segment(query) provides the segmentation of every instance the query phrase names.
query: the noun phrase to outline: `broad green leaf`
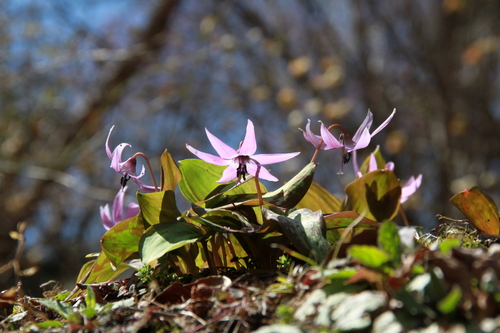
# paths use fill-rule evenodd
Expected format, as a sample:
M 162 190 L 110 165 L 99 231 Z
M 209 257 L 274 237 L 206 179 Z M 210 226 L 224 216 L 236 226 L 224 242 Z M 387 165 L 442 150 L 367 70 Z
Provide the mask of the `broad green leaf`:
M 351 210 L 363 215 L 364 213 L 367 218 L 382 222 L 386 220 L 392 220 L 397 214 L 400 202 L 401 194 L 401 188 L 400 183 L 394 172 L 387 170 L 375 170 L 355 180 L 346 187 L 347 201 L 343 210 Z
M 90 274 L 84 282 L 83 280 L 83 284 L 89 284 L 105 282 L 110 280 L 114 278 L 126 270 L 132 268 L 132 267 L 124 263 L 120 263 L 116 268 L 112 264 L 110 260 L 103 251 L 99 255 L 96 260 L 91 261 L 85 264 L 82 268 L 78 277 L 77 282 L 81 283 L 84 276 L 91 270 Z
M 238 211 L 234 211 L 221 209 L 206 211 L 202 216 L 198 216 L 187 213 L 183 215 L 184 219 L 198 223 L 213 228 L 214 231 L 219 232 L 243 232 L 247 233 L 260 227 L 261 226 L 251 224 L 247 218 L 243 214 Z
M 201 160 L 194 159 L 180 160 L 180 169 L 182 177 L 179 183 L 179 187 L 184 197 L 192 203 L 210 208 L 214 208 L 239 202 L 248 200 L 253 198 L 257 198 L 255 181 L 253 177 L 248 177 L 247 181 L 240 184 L 233 182 L 222 184 L 217 183 L 226 167 L 213 165 Z M 263 194 L 268 190 L 259 182 Z M 240 198 L 236 195 L 244 195 L 246 198 Z
M 180 190 L 185 198 L 192 203 L 196 203 L 207 199 L 208 194 L 212 192 L 217 185 L 217 182 L 220 178 L 223 171 L 226 167 L 213 165 L 201 160 L 195 159 L 187 159 L 179 162 L 179 168 L 183 178 L 178 183 Z
M 386 162 L 384 158 L 381 153 L 380 146 L 377 146 L 375 150 L 374 150 L 372 154 L 376 157 L 375 158 L 377 165 L 377 169 L 384 169 L 386 165 Z M 368 173 L 371 155 L 371 153 L 364 161 L 359 169 L 360 172 L 364 175 Z
M 302 199 L 308 191 L 312 182 L 316 165 L 315 163 L 309 163 L 296 175 L 283 186 L 275 191 L 269 192 L 263 195 L 265 201 L 273 205 L 286 209 L 294 208 Z
M 360 214 L 352 211 L 346 211 L 342 212 L 334 213 L 323 216 L 326 223 L 326 237 L 329 242 L 333 244 L 340 240 L 341 236 L 346 228 L 356 221 L 359 220 L 352 228 L 353 228 L 352 232 L 347 235 L 346 241 L 350 241 L 350 238 L 366 229 L 376 229 L 380 227 L 380 223 L 372 220 L 365 217 L 360 218 Z
M 173 191 L 182 177 L 181 173 L 177 165 L 170 154 L 166 148 L 163 154 L 162 154 L 160 159 L 161 165 L 161 190 L 164 191 L 170 190 Z
M 155 224 L 146 231 L 140 241 L 139 246 L 139 253 L 142 260 L 146 264 L 161 257 L 166 253 L 186 245 L 197 241 L 204 236 L 204 232 L 199 228 L 190 223 L 176 221 L 175 222 Z
M 314 182 L 312 182 L 310 187 L 306 194 L 302 199 L 296 206 L 297 209 L 303 208 L 307 208 L 316 211 L 321 210 L 325 214 L 336 212 L 339 212 L 341 209 L 342 203 L 341 201 L 318 184 Z
M 380 267 L 388 262 L 390 259 L 387 253 L 383 250 L 375 246 L 367 245 L 352 245 L 347 250 L 350 255 L 355 259 L 361 261 L 364 265 L 376 268 Z
M 144 232 L 144 224 L 140 213 L 135 217 L 119 222 L 104 234 L 101 240 L 101 245 L 102 249 L 105 254 L 113 264 L 116 267 L 132 254 L 138 252 L 138 244 L 141 237 Z
M 400 238 L 398 233 L 398 229 L 395 223 L 391 221 L 387 221 L 381 224 L 378 234 L 378 243 L 380 248 L 386 251 L 391 261 L 398 263 L 401 261 L 401 245 Z
M 314 212 L 308 209 L 299 209 L 289 214 L 289 216 L 285 216 L 274 213 L 269 210 L 265 210 L 266 218 L 277 220 L 281 227 L 282 231 L 294 246 L 305 256 L 313 256 L 317 262 L 323 261 L 330 249 L 330 244 L 325 237 L 325 222 L 320 211 Z
M 181 215 L 176 205 L 175 194 L 172 190 L 166 190 L 168 191 L 145 193 L 137 192 L 137 198 L 144 221 L 151 225 L 174 221 Z
M 476 228 L 489 234 L 496 235 L 500 234 L 500 229 L 499 212 L 497 207 L 493 200 L 484 192 L 479 187 L 475 186 L 469 190 L 465 190 L 457 194 L 450 199 L 450 202 L 458 208 L 470 221 Z

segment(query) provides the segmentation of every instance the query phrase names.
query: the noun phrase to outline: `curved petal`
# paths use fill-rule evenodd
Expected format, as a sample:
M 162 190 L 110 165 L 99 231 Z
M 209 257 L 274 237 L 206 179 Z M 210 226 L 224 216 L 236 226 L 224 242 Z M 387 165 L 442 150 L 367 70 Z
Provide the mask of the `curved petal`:
M 230 164 L 232 160 L 233 159 L 227 159 L 207 153 L 202 152 L 194 148 L 188 144 L 186 144 L 186 148 L 192 153 L 202 160 L 209 163 L 221 166 L 225 166 Z
M 270 173 L 266 168 L 262 167 L 261 167 L 259 171 L 259 173 L 258 178 L 270 181 L 278 181 L 278 178 L 277 178 Z M 253 163 L 249 163 L 248 165 L 247 163 L 247 170 L 249 174 L 255 177 L 256 177 L 258 167 L 257 165 Z
M 246 155 L 250 156 L 256 153 L 257 147 L 256 139 L 255 135 L 255 131 L 253 123 L 249 120 L 248 119 L 246 130 L 246 134 L 243 142 L 238 152 L 240 156 L 241 155 Z
M 369 131 L 373 121 L 373 115 L 369 110 L 367 114 L 367 115 L 362 123 L 352 138 L 352 139 L 354 142 L 358 142 L 366 129 Z
M 138 204 L 134 202 L 131 202 L 128 206 L 125 212 L 124 220 L 134 217 L 138 215 L 140 211 L 140 208 Z
M 206 129 L 205 128 L 206 134 L 211 144 L 216 151 L 219 155 L 221 157 L 225 159 L 231 159 L 238 155 L 237 151 L 232 148 L 226 144 Z
M 394 171 L 395 166 L 394 162 L 387 162 L 385 166 L 385 169 L 392 171 Z
M 123 150 L 128 146 L 131 147 L 131 145 L 127 143 L 121 143 L 113 150 L 111 158 L 111 162 L 110 167 L 116 171 L 120 173 L 122 173 L 121 167 L 122 161 L 121 162 Z
M 229 165 L 223 172 L 221 178 L 216 182 L 221 183 L 226 183 L 231 181 L 237 177 L 237 170 L 233 165 Z
M 103 225 L 107 231 L 108 230 L 112 228 L 111 227 L 114 225 L 112 219 L 111 221 L 111 216 L 108 203 L 104 206 L 100 206 L 100 212 L 101 220 L 103 221 Z
M 154 186 L 148 185 L 145 184 L 136 178 L 133 178 L 132 176 L 132 180 L 139 186 L 139 188 L 148 193 L 155 192 L 156 192 L 157 189 Z
M 326 147 L 325 146 L 325 150 L 335 149 L 343 147 L 343 145 L 336 139 L 334 135 L 329 132 L 325 125 L 321 122 L 321 137 L 325 143 Z
M 126 187 L 122 188 L 124 190 L 120 189 L 114 199 L 112 208 L 113 220 L 116 223 L 122 221 L 123 211 L 123 204 Z
M 251 156 L 251 158 L 255 160 L 262 165 L 266 165 L 271 164 L 278 163 L 291 159 L 301 153 L 299 152 L 294 152 L 294 153 L 272 154 L 259 154 Z
M 109 147 L 109 141 L 112 131 L 115 126 L 114 125 L 110 128 L 106 141 L 105 146 L 106 152 L 109 158 L 112 159 L 112 153 Z
M 325 150 L 326 146 L 324 142 L 322 142 L 321 143 L 322 139 L 321 136 L 315 134 L 311 131 L 310 126 L 310 119 L 308 119 L 308 122 L 306 126 L 306 130 L 303 133 L 304 138 L 309 142 L 316 148 L 321 144 L 320 150 Z
M 363 134 L 359 135 L 358 142 L 353 139 L 354 143 L 354 147 L 350 146 L 351 145 L 346 145 L 348 153 L 349 152 L 355 150 L 362 149 L 368 146 L 371 140 L 371 136 L 368 128 L 365 128 L 362 133 Z
M 396 112 L 396 109 L 394 109 L 390 116 L 375 130 L 373 132 L 371 135 L 372 137 L 374 136 L 389 124 L 389 123 L 392 119 Z
M 419 187 L 420 187 L 422 179 L 422 175 L 420 174 L 417 178 L 411 177 L 410 178 L 407 182 L 401 189 L 401 198 L 400 202 L 403 203 L 413 194 L 414 194 Z
M 125 174 L 132 176 L 137 176 L 136 169 L 136 167 L 137 163 L 136 158 L 129 158 L 129 159 L 119 165 L 120 171 Z M 143 169 L 144 171 L 144 167 L 143 165 Z

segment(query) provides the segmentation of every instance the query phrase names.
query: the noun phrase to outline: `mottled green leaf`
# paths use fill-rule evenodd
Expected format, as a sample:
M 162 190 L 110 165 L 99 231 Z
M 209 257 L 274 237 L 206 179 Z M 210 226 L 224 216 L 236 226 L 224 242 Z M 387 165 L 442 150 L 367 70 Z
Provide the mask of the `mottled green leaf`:
M 150 227 L 144 234 L 140 241 L 139 248 L 139 253 L 141 258 L 144 263 L 148 263 L 163 256 L 166 253 L 188 244 L 198 241 L 202 237 L 204 236 L 204 232 L 199 228 L 189 223 L 175 221 L 177 222 L 164 223 L 156 224 Z
M 162 154 L 160 159 L 161 165 L 161 190 L 164 191 L 170 190 L 173 191 L 182 177 L 181 173 L 177 165 L 170 154 L 166 148 L 163 154 Z
M 378 243 L 380 248 L 386 251 L 391 261 L 398 263 L 401 261 L 401 243 L 400 238 L 398 233 L 398 229 L 395 223 L 391 221 L 387 221 L 381 224 L 378 234 Z
M 113 264 L 116 267 L 132 254 L 138 252 L 138 243 L 144 231 L 144 225 L 140 214 L 137 216 L 120 222 L 115 225 L 102 236 L 101 243 L 102 250 Z
M 448 314 L 456 310 L 457 306 L 460 301 L 462 297 L 462 292 L 461 288 L 457 285 L 455 284 L 447 296 L 437 303 L 437 307 L 441 313 Z
M 342 202 L 337 198 L 317 183 L 312 182 L 309 189 L 306 194 L 302 199 L 297 205 L 296 208 L 308 208 L 314 211 L 320 210 L 325 214 L 336 212 L 338 212 L 341 210 Z
M 77 281 L 78 283 L 89 284 L 105 282 L 110 280 L 116 277 L 123 272 L 128 269 L 133 268 L 125 263 L 121 263 L 117 266 L 112 265 L 110 260 L 103 251 L 99 255 L 96 260 L 90 261 L 83 266 L 78 277 Z M 82 283 L 82 279 L 90 270 L 90 273 L 86 279 Z
M 173 221 L 177 221 L 177 217 L 181 215 L 176 205 L 175 195 L 173 191 L 167 190 L 167 191 L 147 193 L 137 192 L 137 198 L 144 221 L 151 225 Z
M 375 170 L 355 180 L 346 187 L 347 201 L 343 210 L 351 210 L 361 214 L 365 214 L 366 217 L 380 222 L 387 220 L 392 220 L 396 215 L 398 211 L 401 195 L 401 188 L 400 183 L 394 172 L 387 170 Z
M 457 194 L 450 199 L 450 202 L 458 208 L 470 221 L 475 227 L 489 234 L 496 235 L 500 234 L 500 229 L 499 212 L 497 207 L 492 198 L 483 191 L 479 187 L 475 186 L 469 190 L 465 190 Z
M 326 256 L 330 248 L 330 244 L 325 237 L 325 222 L 320 211 L 314 212 L 308 209 L 301 209 L 294 211 L 287 216 L 280 215 L 272 212 L 266 209 L 265 214 L 266 218 L 277 220 L 280 225 L 283 232 L 293 245 L 303 254 L 307 256 L 313 256 L 317 262 L 322 261 Z

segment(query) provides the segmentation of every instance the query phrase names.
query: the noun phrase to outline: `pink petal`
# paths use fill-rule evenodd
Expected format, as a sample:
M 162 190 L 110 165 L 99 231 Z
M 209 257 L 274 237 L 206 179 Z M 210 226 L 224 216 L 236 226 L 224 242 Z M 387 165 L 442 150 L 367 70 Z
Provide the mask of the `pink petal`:
M 325 150 L 340 148 L 344 146 L 335 138 L 333 134 L 331 134 L 323 123 L 321 123 L 321 137 L 325 143 L 326 147 Z
M 387 163 L 386 164 L 385 169 L 392 171 L 394 171 L 395 166 L 394 162 L 389 162 Z
M 188 144 L 186 144 L 187 149 L 192 153 L 202 160 L 211 164 L 213 164 L 221 166 L 225 166 L 230 164 L 232 160 L 233 159 L 227 159 L 207 153 L 202 152 L 194 148 Z
M 420 174 L 417 178 L 411 177 L 410 178 L 407 182 L 401 189 L 401 198 L 400 202 L 403 203 L 413 194 L 415 193 L 420 186 L 422 181 L 422 175 Z
M 278 163 L 291 159 L 301 153 L 299 152 L 294 152 L 294 153 L 272 154 L 257 154 L 250 157 L 254 159 L 262 165 L 266 165 L 271 164 Z
M 358 142 L 353 139 L 354 143 L 354 147 L 349 147 L 347 144 L 346 147 L 348 147 L 347 151 L 351 151 L 355 150 L 362 149 L 368 146 L 371 140 L 371 136 L 369 132 L 369 129 L 365 127 L 365 128 L 362 133 L 358 136 Z
M 133 202 L 129 204 L 125 212 L 125 215 L 124 220 L 134 217 L 138 215 L 140 211 L 140 208 L 138 204 Z
M 278 181 L 278 178 L 277 178 L 270 173 L 266 168 L 262 167 L 260 167 L 258 178 L 270 181 Z M 253 163 L 249 163 L 248 165 L 247 163 L 247 170 L 249 174 L 255 177 L 256 177 L 258 167 L 257 165 Z
M 389 124 L 389 123 L 392 119 L 396 112 L 396 109 L 394 109 L 390 116 L 375 130 L 373 132 L 371 135 L 372 137 L 374 136 Z
M 111 219 L 111 216 L 108 203 L 103 207 L 102 205 L 100 208 L 100 213 L 101 219 L 103 222 L 103 226 L 104 226 L 106 230 L 108 230 L 114 225 Z
M 357 143 L 360 140 L 362 135 L 364 135 L 365 130 L 368 130 L 368 133 L 373 121 L 373 116 L 371 112 L 369 110 L 367 114 L 367 115 L 362 123 L 352 138 L 353 141 Z
M 226 183 L 231 181 L 237 177 L 237 170 L 235 166 L 231 165 L 229 165 L 223 172 L 221 178 L 216 182 L 221 183 Z
M 378 169 L 377 162 L 374 154 L 372 153 L 370 156 L 368 172 L 370 172 Z
M 256 153 L 257 147 L 256 139 L 255 135 L 255 131 L 253 123 L 252 123 L 249 119 L 247 123 L 246 134 L 244 140 L 239 150 L 239 155 L 246 155 L 250 156 Z
M 119 190 L 116 196 L 115 197 L 112 210 L 113 210 L 113 220 L 115 224 L 121 221 L 122 221 L 123 211 L 123 203 L 126 187 L 124 188 Z
M 221 157 L 225 159 L 231 159 L 238 155 L 237 151 L 232 148 L 226 144 L 206 129 L 205 128 L 206 134 L 213 147 L 219 155 Z
M 309 142 L 316 148 L 319 146 L 322 139 L 321 136 L 317 135 L 316 135 L 311 131 L 310 126 L 310 121 L 308 118 L 308 122 L 306 126 L 306 130 L 304 131 L 303 132 L 304 138 Z M 321 143 L 321 148 L 319 149 L 323 150 L 327 147 L 326 146 L 324 142 Z
M 122 155 L 123 151 L 127 146 L 131 147 L 131 145 L 127 143 L 120 143 L 114 150 L 111 157 L 111 162 L 110 167 L 116 171 L 120 173 L 122 173 L 121 167 L 122 161 Z
M 105 145 L 106 151 L 107 154 L 110 159 L 112 159 L 112 155 L 111 151 L 109 147 L 109 141 L 111 134 L 112 131 L 114 127 L 114 124 L 110 129 L 107 137 Z

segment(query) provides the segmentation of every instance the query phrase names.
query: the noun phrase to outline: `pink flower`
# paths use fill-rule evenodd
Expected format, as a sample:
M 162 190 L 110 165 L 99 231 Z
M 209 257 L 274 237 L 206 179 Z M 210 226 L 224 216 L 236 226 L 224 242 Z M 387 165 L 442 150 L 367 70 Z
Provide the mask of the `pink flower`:
M 120 222 L 133 217 L 137 215 L 140 211 L 139 205 L 133 202 L 129 204 L 123 215 L 124 194 L 127 188 L 126 185 L 124 188 L 119 190 L 113 202 L 112 213 L 111 215 L 108 203 L 104 206 L 100 206 L 100 213 L 103 224 L 106 229 L 107 230 L 111 229 L 114 225 Z
M 372 137 L 374 136 L 387 126 L 392 119 L 397 109 L 394 109 L 390 116 L 376 129 L 370 134 L 370 130 L 373 120 L 373 115 L 369 110 L 366 117 L 352 138 L 350 137 L 340 125 L 333 125 L 328 128 L 321 122 L 321 137 L 325 144 L 325 146 L 320 148 L 322 150 L 328 150 L 341 148 L 341 153 L 342 161 L 339 174 L 343 174 L 343 165 L 349 162 L 351 157 L 351 153 L 354 151 L 365 148 L 369 145 Z M 339 127 L 342 131 L 338 139 L 328 131 L 333 127 Z
M 208 139 L 219 156 L 217 156 L 199 151 L 188 144 L 186 144 L 187 149 L 195 155 L 206 162 L 216 165 L 223 166 L 227 166 L 218 182 L 225 183 L 237 178 L 241 183 L 241 179 L 245 180 L 245 176 L 247 173 L 255 177 L 271 181 L 279 180 L 266 169 L 260 166 L 282 162 L 297 156 L 300 152 L 280 154 L 255 154 L 257 147 L 254 126 L 252 122 L 248 119 L 245 138 L 240 144 L 240 148 L 236 150 L 227 145 L 207 130 L 205 129 Z
M 111 159 L 111 163 L 110 167 L 122 175 L 121 183 L 122 187 L 125 187 L 126 183 L 131 179 L 142 189 L 147 192 L 152 192 L 157 189 L 153 186 L 146 185 L 139 180 L 145 173 L 145 168 L 143 164 L 140 174 L 136 174 L 136 163 L 137 165 L 136 156 L 139 154 L 144 155 L 141 153 L 137 153 L 130 158 L 123 162 L 122 159 L 122 155 L 123 151 L 127 146 L 132 147 L 129 143 L 122 143 L 117 146 L 112 153 L 109 147 L 109 140 L 114 126 L 112 126 L 107 137 L 105 145 L 107 155 Z

